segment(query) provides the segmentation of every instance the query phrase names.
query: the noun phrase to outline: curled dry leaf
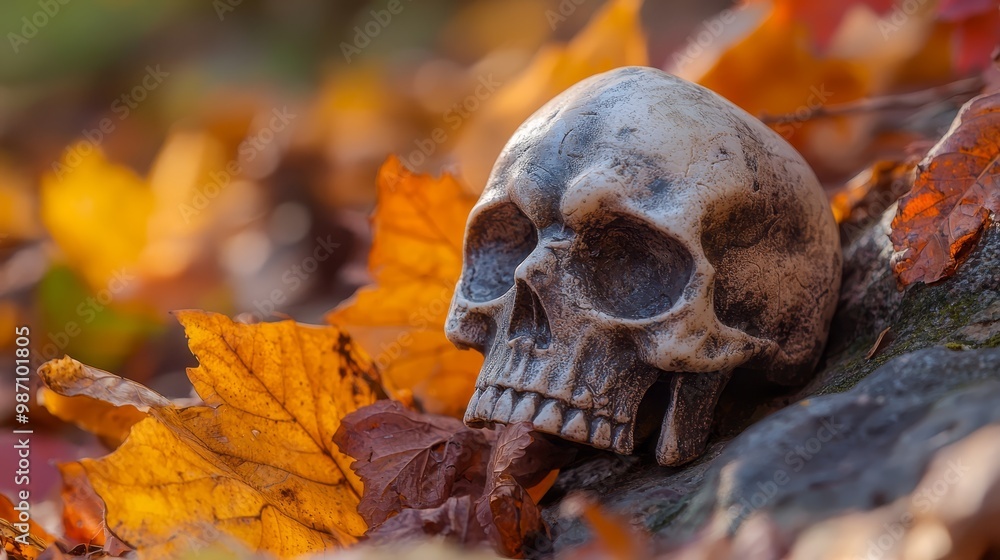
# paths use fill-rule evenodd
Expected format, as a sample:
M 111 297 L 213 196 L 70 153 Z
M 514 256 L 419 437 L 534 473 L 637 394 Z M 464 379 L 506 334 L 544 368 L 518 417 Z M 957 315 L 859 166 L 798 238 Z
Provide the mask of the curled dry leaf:
M 365 491 L 358 510 L 369 526 L 377 526 L 404 509 L 428 509 L 440 507 L 452 496 L 479 495 L 486 481 L 486 463 L 495 434 L 489 431 L 468 428 L 458 420 L 446 417 L 422 415 L 413 412 L 392 401 L 380 401 L 346 417 L 334 440 L 343 451 L 358 460 L 352 467 L 364 483 Z
M 144 387 L 67 359 L 49 363 L 38 372 L 50 389 L 66 394 L 80 395 L 148 409 L 148 417 L 133 426 L 127 440 L 113 453 L 101 459 L 79 462 L 97 494 L 105 502 L 107 527 L 142 554 L 169 555 L 189 547 L 233 536 L 253 548 L 282 556 L 293 556 L 353 543 L 367 529 L 357 510 L 362 484 L 332 440 L 344 415 L 383 396 L 374 368 L 347 335 L 332 327 L 311 327 L 288 321 L 250 325 L 237 324 L 220 315 L 194 311 L 176 313 L 201 364 L 187 373 L 206 405 L 181 408 Z
M 1000 93 L 976 97 L 963 106 L 949 130 L 917 167 L 912 190 L 901 198 L 892 225 L 891 237 L 895 251 L 892 258 L 893 269 L 903 286 L 919 282 L 930 283 L 952 275 L 991 219 L 991 214 L 1000 210 Z
M 488 542 L 482 526 L 476 516 L 476 508 L 471 495 L 451 496 L 440 506 L 424 509 L 404 509 L 368 533 L 369 538 L 374 542 L 384 543 L 405 541 L 422 535 L 429 536 L 444 537 L 453 542 L 471 546 Z
M 352 466 L 366 486 L 359 510 L 372 527 L 367 534 L 374 540 L 397 540 L 442 534 L 467 545 L 491 544 L 501 555 L 521 557 L 533 537 L 547 535 L 547 528 L 533 499 L 526 487 L 548 478 L 554 467 L 561 466 L 571 455 L 534 434 L 529 423 L 514 424 L 496 432 L 469 428 L 457 420 L 408 410 L 396 402 L 381 401 L 347 416 L 334 440 L 344 451 L 358 460 Z
M 380 169 L 377 180 L 378 204 L 372 218 L 373 242 L 368 265 L 376 284 L 359 290 L 353 298 L 327 315 L 327 321 L 344 327 L 373 356 L 389 387 L 411 392 L 423 411 L 460 417 L 473 391 L 473 385 L 483 360 L 478 353 L 458 350 L 444 337 L 444 322 L 455 285 L 461 272 L 463 235 L 467 216 L 477 198 L 466 193 L 456 178 L 446 174 L 438 178 L 410 172 L 397 157 L 390 157 Z
M 542 518 L 540 510 L 526 489 L 546 476 L 559 459 L 567 455 L 539 435 L 532 432 L 532 425 L 526 421 L 503 427 L 490 456 L 488 476 L 482 497 L 476 502 L 476 516 L 497 551 L 506 556 L 518 558 L 524 556 L 526 546 L 530 546 L 537 537 L 548 537 L 548 528 Z
M 59 372 L 50 373 L 49 377 L 55 385 L 51 388 L 41 387 L 37 399 L 48 411 L 61 420 L 74 423 L 79 427 L 100 437 L 105 444 L 112 448 L 117 448 L 127 436 L 132 426 L 146 417 L 151 406 L 166 406 L 170 404 L 167 399 L 137 383 L 82 364 L 66 357 L 50 362 L 44 366 L 50 370 L 60 368 Z

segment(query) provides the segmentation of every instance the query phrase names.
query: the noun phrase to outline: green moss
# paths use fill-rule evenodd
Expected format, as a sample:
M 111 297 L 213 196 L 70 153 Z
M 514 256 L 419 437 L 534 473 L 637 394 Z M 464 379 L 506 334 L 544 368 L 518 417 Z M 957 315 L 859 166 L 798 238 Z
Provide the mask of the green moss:
M 835 358 L 829 366 L 826 384 L 816 394 L 839 393 L 850 389 L 876 369 L 896 357 L 917 350 L 941 344 L 952 350 L 962 350 L 970 348 L 1000 346 L 1000 333 L 983 343 L 957 339 L 954 334 L 957 330 L 966 325 L 973 316 L 996 301 L 998 295 L 993 291 L 969 293 L 959 296 L 949 284 L 945 283 L 935 286 L 920 285 L 909 289 L 899 306 L 892 321 L 894 341 L 870 359 L 865 359 L 875 339 L 866 339 L 857 341 Z

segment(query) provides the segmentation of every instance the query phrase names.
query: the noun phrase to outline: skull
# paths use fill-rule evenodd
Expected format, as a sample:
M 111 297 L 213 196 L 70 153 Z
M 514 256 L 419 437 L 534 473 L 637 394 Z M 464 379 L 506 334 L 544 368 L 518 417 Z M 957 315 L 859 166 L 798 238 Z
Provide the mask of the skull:
M 447 335 L 457 346 L 481 351 L 486 357 L 464 419 L 471 426 L 528 421 L 539 431 L 624 454 L 632 453 L 646 424 L 660 429 L 655 455 L 662 465 L 682 464 L 703 452 L 717 399 L 733 372 L 755 372 L 765 382 L 788 385 L 803 383 L 816 365 L 824 345 L 839 289 L 841 262 L 838 232 L 825 196 L 812 171 L 797 152 L 770 129 L 715 93 L 654 69 L 629 66 L 586 79 L 550 101 L 520 126 L 499 156 L 480 200 L 469 215 L 464 245 L 464 265 L 446 322 Z

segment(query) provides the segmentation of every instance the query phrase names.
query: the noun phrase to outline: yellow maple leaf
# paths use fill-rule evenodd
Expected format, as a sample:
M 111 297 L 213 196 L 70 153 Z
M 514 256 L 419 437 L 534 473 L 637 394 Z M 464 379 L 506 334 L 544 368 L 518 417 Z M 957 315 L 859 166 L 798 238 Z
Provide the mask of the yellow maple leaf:
M 572 85 L 588 77 L 617 67 L 648 64 L 646 41 L 640 18 L 641 0 L 612 0 L 595 13 L 590 22 L 568 44 L 550 44 L 543 47 L 525 69 L 512 82 L 502 85 L 472 118 L 456 147 L 454 154 L 461 167 L 462 176 L 474 192 L 481 192 L 491 169 L 504 144 L 520 124 L 542 105 Z
M 69 151 L 79 154 L 79 159 L 71 161 L 74 165 L 60 168 L 58 172 L 46 174 L 41 180 L 41 214 L 43 223 L 71 266 L 80 273 L 94 289 L 103 289 L 119 270 L 135 264 L 147 240 L 147 222 L 153 210 L 153 196 L 145 181 L 128 168 L 110 163 L 99 149 L 87 143 L 81 143 Z
M 390 157 L 380 170 L 377 181 L 378 203 L 373 219 L 373 244 L 368 264 L 376 285 L 363 288 L 350 300 L 328 314 L 327 320 L 346 328 L 375 359 L 388 385 L 398 390 L 411 391 L 418 404 L 427 412 L 460 416 L 473 392 L 473 385 L 482 363 L 481 355 L 456 349 L 444 336 L 444 320 L 462 266 L 462 240 L 467 216 L 476 200 L 453 176 L 445 174 L 439 178 L 409 172 L 398 158 Z
M 132 426 L 145 418 L 146 414 L 131 405 L 119 406 L 84 395 L 74 396 L 65 396 L 44 387 L 38 391 L 38 400 L 48 411 L 61 420 L 73 423 L 83 429 L 100 437 L 103 442 L 112 448 L 116 448 L 123 442 Z
M 115 452 L 101 459 L 80 461 L 95 491 L 105 501 L 107 526 L 126 543 L 148 554 L 171 554 L 190 546 L 214 541 L 224 534 L 237 538 L 252 548 L 286 557 L 351 544 L 367 529 L 356 510 L 363 484 L 348 466 L 351 461 L 331 441 L 344 415 L 373 402 L 383 394 L 370 360 L 344 333 L 333 327 L 312 327 L 289 321 L 252 325 L 236 324 L 224 316 L 198 311 L 177 312 L 200 366 L 188 370 L 189 378 L 206 405 L 181 408 L 145 387 L 65 358 L 47 363 L 38 372 L 50 389 L 66 396 L 83 395 L 118 406 L 129 405 L 148 412 L 148 417 L 133 426 L 127 439 Z
M 228 172 L 221 143 L 206 132 L 178 130 L 169 136 L 160 150 L 147 177 L 142 177 L 127 167 L 107 160 L 100 148 L 83 141 L 69 148 L 66 155 L 53 171 L 43 176 L 40 204 L 43 223 L 71 267 L 82 275 L 93 290 L 106 289 L 112 278 L 123 271 L 145 278 L 171 278 L 188 268 L 204 247 L 201 237 L 226 204 L 214 198 L 231 199 L 239 188 L 235 178 Z

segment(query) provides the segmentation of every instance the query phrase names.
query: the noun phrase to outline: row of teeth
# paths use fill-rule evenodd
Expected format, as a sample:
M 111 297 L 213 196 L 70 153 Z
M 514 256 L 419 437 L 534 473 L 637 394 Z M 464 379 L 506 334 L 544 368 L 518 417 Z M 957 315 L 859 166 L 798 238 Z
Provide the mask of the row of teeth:
M 476 390 L 466 411 L 465 420 L 468 424 L 532 422 L 536 431 L 557 435 L 568 440 L 588 444 L 601 449 L 612 449 L 620 453 L 631 453 L 633 444 L 632 426 L 628 423 L 613 424 L 606 418 L 594 418 L 586 411 L 569 407 L 564 402 L 534 393 L 517 391 L 511 388 L 490 387 Z

